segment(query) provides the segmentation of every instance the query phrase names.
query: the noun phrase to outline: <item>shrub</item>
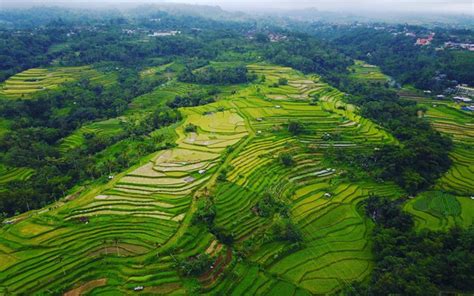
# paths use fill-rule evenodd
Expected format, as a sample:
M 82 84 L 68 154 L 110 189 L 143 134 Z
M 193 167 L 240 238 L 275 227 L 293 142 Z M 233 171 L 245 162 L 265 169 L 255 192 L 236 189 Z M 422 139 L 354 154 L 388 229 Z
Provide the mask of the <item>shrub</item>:
M 189 133 L 190 132 L 196 132 L 197 130 L 197 126 L 193 124 L 189 124 L 187 125 L 186 125 L 184 130 Z
M 197 209 L 193 216 L 192 221 L 193 224 L 197 224 L 202 223 L 207 225 L 210 226 L 213 224 L 216 214 L 216 209 L 214 205 L 211 201 L 210 199 L 202 199 L 198 201 L 197 205 Z
M 278 80 L 278 84 L 281 85 L 286 85 L 288 84 L 288 80 L 285 78 L 279 78 Z
M 296 227 L 289 219 L 283 219 L 276 222 L 273 225 L 271 229 L 272 234 L 275 239 L 283 241 L 296 242 L 302 241 L 302 237 L 300 232 Z
M 227 177 L 227 168 L 225 168 L 221 170 L 217 178 L 218 181 L 226 181 Z
M 201 274 L 209 268 L 212 263 L 212 260 L 208 254 L 200 254 L 196 256 L 189 257 L 184 260 L 179 260 L 176 266 L 181 274 L 187 276 L 197 276 Z
M 272 215 L 279 212 L 282 217 L 287 217 L 288 215 L 288 209 L 285 204 L 275 199 L 271 194 L 267 193 L 265 193 L 262 198 L 258 201 L 254 208 L 255 210 L 257 215 L 261 217 L 267 217 L 274 216 Z
M 294 165 L 294 161 L 292 155 L 288 153 L 283 153 L 279 155 L 279 160 L 284 166 L 289 167 Z
M 289 121 L 288 124 L 288 130 L 291 134 L 295 135 L 299 134 L 303 131 L 303 127 L 301 123 L 298 121 Z

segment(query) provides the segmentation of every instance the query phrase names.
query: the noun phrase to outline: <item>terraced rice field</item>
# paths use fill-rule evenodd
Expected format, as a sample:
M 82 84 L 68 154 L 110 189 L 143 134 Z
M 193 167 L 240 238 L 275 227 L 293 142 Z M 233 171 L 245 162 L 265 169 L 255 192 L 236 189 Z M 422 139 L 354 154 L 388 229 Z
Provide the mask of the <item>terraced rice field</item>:
M 13 181 L 22 181 L 27 179 L 33 175 L 34 171 L 33 169 L 20 167 L 22 168 L 11 168 L 3 166 L 1 166 L 0 169 L 0 190 L 4 190 L 3 186 L 7 183 Z
M 72 200 L 63 200 L 45 209 L 28 213 L 14 219 L 0 230 L 0 285 L 4 292 L 34 294 L 85 291 L 94 295 L 133 294 L 135 286 L 144 286 L 144 292 L 151 294 L 190 294 L 194 292 L 215 295 L 301 295 L 333 293 L 352 280 L 365 280 L 372 269 L 370 233 L 372 226 L 359 209 L 359 202 L 372 193 L 389 197 L 399 194 L 399 189 L 390 183 L 350 182 L 340 176 L 342 172 L 328 166 L 323 156 L 326 149 L 373 149 L 381 144 L 394 142 L 394 138 L 372 122 L 357 115 L 356 108 L 341 101 L 344 94 L 323 83 L 315 76 L 306 76 L 289 68 L 264 65 L 249 65 L 249 70 L 266 77 L 265 83 L 248 85 L 212 104 L 181 109 L 184 119 L 177 129 L 176 147 L 158 152 L 143 159 L 142 163 L 112 178 L 108 184 L 87 190 Z M 302 234 L 303 240 L 297 245 L 284 241 L 268 239 L 270 229 L 278 215 L 266 219 L 255 213 L 254 206 L 265 193 L 270 193 L 278 200 L 288 205 L 288 217 Z M 225 245 L 204 226 L 191 223 L 199 200 L 211 199 L 216 209 L 215 227 L 233 238 L 233 244 Z M 182 260 L 192 260 L 205 252 L 213 262 L 202 274 L 191 278 L 178 273 L 176 263 Z M 296 136 L 289 133 L 286 126 L 289 120 L 297 120 L 303 123 L 305 132 Z M 277 159 L 282 152 L 291 153 L 295 163 L 293 167 L 284 167 Z M 288 78 L 288 86 L 271 87 L 281 77 Z M 324 140 L 324 134 L 339 134 L 338 140 Z M 319 103 L 311 105 L 308 98 L 314 95 L 319 96 Z M 186 132 L 184 127 L 191 124 L 197 127 L 195 132 Z M 165 96 L 172 83 L 162 90 Z M 158 89 L 153 95 L 161 96 Z
M 99 136 L 108 137 L 112 137 L 121 133 L 123 130 L 121 123 L 122 119 L 120 118 L 113 118 L 107 120 L 96 122 L 86 125 L 75 131 L 75 132 L 61 140 L 59 144 L 60 152 L 65 153 L 72 149 L 77 148 L 84 144 L 86 135 L 89 134 Z
M 0 97 L 9 98 L 30 98 L 33 94 L 43 90 L 54 89 L 65 82 L 77 80 L 81 78 L 86 78 L 91 80 L 91 82 L 106 85 L 112 84 L 115 80 L 115 76 L 110 74 L 101 73 L 88 66 L 83 66 L 79 67 L 65 67 L 43 68 L 34 68 L 26 70 L 11 77 L 0 85 Z
M 417 97 L 416 100 L 428 110 L 423 117 L 430 121 L 434 127 L 442 133 L 449 136 L 453 139 L 454 148 L 450 155 L 452 162 L 452 166 L 448 171 L 437 183 L 434 189 L 440 194 L 445 193 L 454 195 L 456 200 L 460 203 L 461 211 L 458 215 L 449 217 L 446 215 L 433 215 L 433 213 L 423 208 L 416 207 L 418 197 L 413 201 L 407 204 L 406 209 L 415 216 L 417 223 L 420 227 L 427 227 L 435 229 L 444 228 L 454 224 L 469 226 L 473 224 L 472 215 L 474 208 L 474 200 L 470 197 L 474 197 L 474 114 L 460 110 L 458 105 L 453 102 L 433 100 Z
M 368 64 L 363 61 L 356 60 L 354 65 L 349 68 L 352 72 L 352 77 L 363 81 L 372 82 L 376 82 L 385 83 L 390 79 L 387 75 L 383 74 L 378 66 Z

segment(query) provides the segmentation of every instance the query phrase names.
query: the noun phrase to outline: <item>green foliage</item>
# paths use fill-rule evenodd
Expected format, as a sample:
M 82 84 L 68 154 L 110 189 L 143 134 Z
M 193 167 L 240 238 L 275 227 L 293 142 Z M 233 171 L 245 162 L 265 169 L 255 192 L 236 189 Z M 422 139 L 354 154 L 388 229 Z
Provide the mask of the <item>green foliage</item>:
M 284 85 L 288 85 L 288 79 L 284 78 L 285 77 L 280 77 L 278 80 L 278 84 L 283 86 Z
M 278 157 L 280 163 L 287 167 L 290 167 L 294 165 L 295 163 L 291 154 L 284 152 L 286 153 L 281 153 Z
M 196 132 L 197 130 L 197 126 L 193 124 L 190 123 L 186 125 L 184 129 L 185 131 L 185 132 L 189 133 L 192 132 Z
M 271 194 L 267 193 L 265 193 L 259 200 L 254 208 L 255 211 L 258 216 L 263 217 L 270 217 L 272 216 L 276 213 L 280 214 L 283 217 L 288 217 L 288 207 L 282 202 L 275 199 Z
M 473 244 L 474 230 L 472 226 L 468 229 L 453 228 L 448 232 L 425 231 L 417 234 L 412 228 L 413 222 L 411 216 L 401 210 L 399 202 L 372 196 L 366 202 L 366 214 L 376 222 L 376 227 L 373 234 L 374 240 L 373 247 L 376 265 L 372 277 L 371 283 L 366 292 L 370 295 L 388 295 L 392 294 L 415 295 L 435 294 L 441 289 L 445 289 L 469 291 L 474 288 L 474 277 L 472 273 L 474 266 Z M 357 286 L 359 290 L 363 290 L 362 286 Z
M 185 276 L 196 276 L 200 275 L 210 268 L 212 262 L 212 258 L 207 254 L 199 254 L 199 255 L 180 260 L 176 263 L 176 267 L 181 274 Z
M 217 239 L 217 240 L 226 245 L 231 246 L 234 241 L 234 237 L 226 232 L 224 229 L 217 227 L 213 225 L 213 226 L 210 227 L 209 230 L 212 234 L 214 234 Z
M 275 222 L 271 228 L 271 232 L 273 236 L 275 239 L 283 241 L 287 241 L 291 243 L 294 243 L 302 241 L 302 236 L 300 232 L 296 226 L 288 219 L 280 219 L 276 221 Z
M 291 134 L 296 135 L 300 134 L 304 130 L 303 125 L 298 121 L 292 120 L 288 122 L 288 130 Z
M 401 34 L 394 35 L 390 29 L 378 30 L 372 27 L 356 28 L 347 26 L 335 29 L 330 29 L 322 33 L 331 40 L 332 44 L 354 58 L 365 60 L 369 63 L 380 66 L 383 72 L 393 77 L 402 84 L 411 84 L 421 89 L 429 89 L 440 91 L 449 86 L 453 85 L 452 80 L 464 83 L 474 82 L 473 69 L 474 65 L 472 52 L 463 51 L 459 57 L 459 51 L 446 50 L 442 51 L 436 51 L 434 46 L 425 47 L 413 45 L 416 40 L 412 37 Z M 439 35 L 458 35 L 460 31 L 445 29 L 439 29 L 435 39 L 444 38 Z M 426 35 L 426 29 L 419 27 L 412 29 L 421 31 L 420 35 Z M 444 79 L 436 78 L 440 72 L 449 75 Z M 401 30 L 401 25 L 391 29 Z
M 473 243 L 474 231 L 472 227 L 466 230 L 455 228 L 446 233 L 429 231 L 418 233 L 411 231 L 405 232 L 392 228 L 379 228 L 374 231 L 374 248 L 376 259 L 376 265 L 370 287 L 371 295 L 387 295 L 391 294 L 418 295 L 436 294 L 441 289 L 472 291 L 474 280 L 472 273 L 474 264 Z
M 234 84 L 245 83 L 252 80 L 256 78 L 254 75 L 248 75 L 246 66 L 240 65 L 242 66 L 227 67 L 220 69 L 210 66 L 194 71 L 188 69 L 178 76 L 178 80 L 183 82 L 205 84 Z
M 227 168 L 223 168 L 219 173 L 217 179 L 217 180 L 222 182 L 226 181 L 227 177 L 228 168 L 227 170 Z
M 84 123 L 97 119 L 105 119 L 121 115 L 127 108 L 132 98 L 151 89 L 154 84 L 143 84 L 135 71 L 124 71 L 117 84 L 112 88 L 98 88 L 84 80 L 80 83 L 68 84 L 66 88 L 39 94 L 33 99 L 21 101 L 0 101 L 0 115 L 13 121 L 12 129 L 0 139 L 0 149 L 3 153 L 2 162 L 16 166 L 24 166 L 35 169 L 37 173 L 21 184 L 14 183 L 6 184 L 6 191 L 0 192 L 0 211 L 12 215 L 17 211 L 24 211 L 42 206 L 65 195 L 66 191 L 78 183 L 87 180 L 100 178 L 114 171 L 128 167 L 142 156 L 157 150 L 154 139 L 142 139 L 137 151 L 131 154 L 124 151 L 112 158 L 90 157 L 117 142 L 130 138 L 139 138 L 155 129 L 179 120 L 180 114 L 170 109 L 156 109 L 137 124 L 125 124 L 124 132 L 112 137 L 87 134 L 84 147 L 69 151 L 63 156 L 56 143 L 62 138 L 78 128 Z M 58 115 L 51 111 L 57 109 L 68 110 Z M 22 199 L 14 197 L 21 194 Z M 35 192 L 34 196 L 28 192 Z
M 411 229 L 413 225 L 413 220 L 411 216 L 403 211 L 399 206 L 400 202 L 396 201 L 391 201 L 387 198 L 383 198 L 373 195 L 371 195 L 365 202 L 365 209 L 366 215 L 370 217 L 375 223 L 382 226 L 386 228 L 395 228 L 404 231 Z
M 204 224 L 208 226 L 212 226 L 216 215 L 216 210 L 215 206 L 209 198 L 205 198 L 207 199 L 200 199 L 197 203 L 197 209 L 193 216 L 192 221 L 193 224 L 200 224 L 200 223 Z
M 214 102 L 216 98 L 212 97 L 209 97 L 208 93 L 198 92 L 195 92 L 191 93 L 186 94 L 188 95 L 182 96 L 177 96 L 171 101 L 166 104 L 171 108 L 188 107 L 203 105 Z

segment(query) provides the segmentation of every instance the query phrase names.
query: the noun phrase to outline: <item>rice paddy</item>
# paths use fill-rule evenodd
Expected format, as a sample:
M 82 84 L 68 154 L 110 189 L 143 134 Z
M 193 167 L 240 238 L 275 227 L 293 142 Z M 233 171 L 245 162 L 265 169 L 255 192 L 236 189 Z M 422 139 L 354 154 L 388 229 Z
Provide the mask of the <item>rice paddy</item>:
M 472 225 L 472 213 L 474 209 L 474 200 L 470 197 L 474 197 L 474 131 L 472 127 L 474 126 L 474 117 L 472 113 L 460 110 L 459 105 L 449 101 L 432 100 L 427 98 L 410 96 L 408 97 L 415 100 L 428 110 L 421 115 L 433 125 L 435 129 L 452 138 L 454 144 L 454 148 L 450 155 L 452 163 L 451 168 L 438 180 L 434 189 L 438 191 L 434 195 L 455 196 L 448 200 L 457 201 L 460 211 L 457 215 L 443 215 L 438 212 L 435 213 L 427 207 L 417 207 L 418 199 L 425 200 L 423 196 L 419 197 L 407 204 L 406 209 L 415 216 L 418 228 L 445 229 L 454 224 L 466 226 Z
M 16 181 L 23 181 L 27 179 L 33 175 L 34 174 L 34 170 L 29 168 L 22 167 L 18 167 L 12 168 L 4 166 L 0 166 L 0 190 L 4 190 L 4 185 L 9 182 Z
M 359 60 L 355 60 L 355 64 L 348 69 L 352 72 L 352 77 L 363 81 L 379 83 L 386 83 L 391 79 L 387 75 L 383 74 L 378 66 L 368 64 L 363 61 Z
M 395 184 L 366 181 L 348 182 L 340 170 L 330 167 L 323 154 L 329 149 L 370 149 L 396 140 L 376 124 L 359 116 L 356 107 L 342 102 L 344 94 L 322 82 L 317 76 L 306 76 L 290 68 L 258 64 L 248 66 L 249 71 L 266 78 L 264 82 L 235 87 L 214 103 L 180 109 L 184 119 L 175 130 L 178 136 L 175 147 L 157 152 L 144 158 L 140 164 L 110 178 L 107 184 L 87 189 L 73 200 L 62 200 L 44 209 L 24 214 L 3 227 L 0 234 L 0 292 L 14 294 L 60 294 L 73 295 L 82 291 L 94 295 L 109 295 L 142 293 L 179 295 L 197 293 L 212 295 L 302 295 L 335 293 L 353 280 L 367 280 L 373 267 L 370 234 L 373 226 L 360 209 L 360 202 L 371 194 L 390 197 L 400 196 L 400 190 Z M 271 230 L 280 215 L 266 217 L 256 214 L 255 206 L 266 193 L 288 207 L 288 218 L 303 237 L 298 244 L 271 238 Z M 473 219 L 464 211 L 465 201 L 451 195 L 428 197 L 412 206 L 448 221 Z M 203 225 L 192 223 L 200 201 L 212 200 L 215 207 L 215 227 L 219 232 L 232 237 L 233 244 L 226 243 Z M 192 85 L 174 82 L 134 101 L 134 107 L 147 106 Z M 203 254 L 210 256 L 211 265 L 198 275 L 190 277 L 177 271 L 178 262 L 194 260 Z M 288 122 L 294 120 L 302 123 L 303 132 L 297 135 L 288 132 Z M 294 166 L 284 167 L 277 157 L 284 153 L 291 154 Z M 273 86 L 281 77 L 288 80 L 288 85 Z M 66 147 L 80 145 L 80 140 L 73 140 Z M 136 286 L 143 286 L 143 292 L 133 292 Z M 190 125 L 196 126 L 192 131 L 185 129 Z M 316 103 L 310 101 L 315 97 L 319 98 Z M 339 135 L 329 139 L 325 135 Z
M 106 120 L 95 122 L 84 126 L 77 130 L 73 133 L 67 137 L 63 138 L 59 144 L 60 151 L 64 153 L 72 149 L 81 147 L 84 143 L 85 139 L 88 135 L 92 135 L 106 137 L 112 137 L 117 135 L 123 132 L 123 128 L 121 124 L 122 120 L 121 118 L 114 118 Z
M 115 80 L 115 76 L 110 74 L 101 73 L 88 66 L 82 66 L 80 67 L 64 67 L 42 68 L 34 68 L 26 70 L 11 77 L 1 84 L 0 85 L 0 97 L 12 99 L 26 98 L 24 99 L 30 98 L 37 92 L 50 89 L 57 89 L 62 83 L 78 80 L 82 78 L 90 79 L 91 82 L 103 85 L 108 85 L 113 84 Z

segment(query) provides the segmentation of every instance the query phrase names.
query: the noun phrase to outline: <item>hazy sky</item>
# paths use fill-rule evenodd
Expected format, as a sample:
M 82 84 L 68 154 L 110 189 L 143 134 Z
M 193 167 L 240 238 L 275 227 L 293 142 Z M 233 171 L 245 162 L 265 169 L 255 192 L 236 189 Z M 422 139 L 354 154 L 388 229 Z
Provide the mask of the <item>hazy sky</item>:
M 96 1 L 78 0 L 0 0 L 0 7 L 6 3 L 10 4 L 14 3 L 19 5 L 28 3 L 41 4 L 54 4 L 59 2 L 71 4 L 75 6 L 80 5 L 86 7 L 93 3 L 104 2 L 111 4 L 110 6 L 118 6 L 119 3 L 148 3 L 173 2 L 195 4 L 203 4 L 218 5 L 225 9 L 232 10 L 249 10 L 256 9 L 261 10 L 268 9 L 272 10 L 279 9 L 299 9 L 311 7 L 326 11 L 358 12 L 362 11 L 397 12 L 457 13 L 470 14 L 474 16 L 474 0 L 239 0 L 139 0 L 100 0 Z
M 474 14 L 474 0 L 243 0 L 239 1 L 233 0 L 171 0 L 171 2 L 181 2 L 201 4 L 208 4 L 219 5 L 225 8 L 237 9 L 241 7 L 272 8 L 277 9 L 281 8 L 288 9 L 295 8 L 293 9 L 312 7 L 322 10 L 339 11 L 351 11 L 372 10 L 389 12 L 394 10 L 408 12 L 423 11 L 430 12 L 434 11 L 439 12 L 454 12 Z

